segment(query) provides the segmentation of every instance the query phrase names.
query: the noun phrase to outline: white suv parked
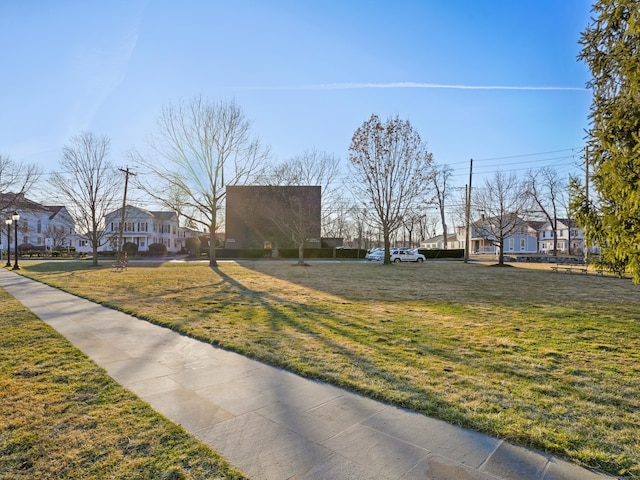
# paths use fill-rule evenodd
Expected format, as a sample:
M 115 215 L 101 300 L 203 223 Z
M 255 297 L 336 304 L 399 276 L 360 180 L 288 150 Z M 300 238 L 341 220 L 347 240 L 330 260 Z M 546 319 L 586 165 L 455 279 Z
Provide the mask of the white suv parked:
M 425 261 L 425 255 L 420 254 L 413 250 L 399 249 L 392 249 L 390 252 L 390 260 L 393 262 L 417 262 L 421 263 Z

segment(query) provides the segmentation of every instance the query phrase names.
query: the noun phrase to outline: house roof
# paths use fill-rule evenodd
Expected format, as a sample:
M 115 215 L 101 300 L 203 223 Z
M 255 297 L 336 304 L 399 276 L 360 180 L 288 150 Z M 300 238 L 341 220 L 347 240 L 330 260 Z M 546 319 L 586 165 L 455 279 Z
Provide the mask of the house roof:
M 50 212 L 49 218 L 50 220 L 54 218 L 57 214 L 65 208 L 64 206 L 44 206 L 44 208 Z
M 151 211 L 150 213 L 156 218 L 160 219 L 161 220 L 167 220 L 172 219 L 172 218 L 177 216 L 178 215 L 174 212 L 170 211 Z
M 537 231 L 541 229 L 547 222 L 543 221 L 528 221 L 527 224 L 532 228 Z
M 426 243 L 435 243 L 443 241 L 444 237 L 443 234 L 441 234 L 434 237 L 427 239 L 422 242 Z M 448 241 L 453 241 L 457 240 L 457 235 L 455 234 L 451 234 L 446 236 Z
M 138 212 L 144 215 L 160 220 L 169 220 L 177 217 L 176 212 L 170 211 L 151 211 L 135 206 L 129 205 L 125 205 L 125 214 L 128 215 Z M 105 216 L 109 217 L 121 215 L 122 208 L 113 211 Z
M 556 220 L 558 224 L 561 224 L 569 228 L 574 228 L 578 225 L 573 220 L 565 218 L 557 218 Z M 541 229 L 544 227 L 550 226 L 550 222 L 549 221 L 545 221 L 540 225 L 539 229 Z

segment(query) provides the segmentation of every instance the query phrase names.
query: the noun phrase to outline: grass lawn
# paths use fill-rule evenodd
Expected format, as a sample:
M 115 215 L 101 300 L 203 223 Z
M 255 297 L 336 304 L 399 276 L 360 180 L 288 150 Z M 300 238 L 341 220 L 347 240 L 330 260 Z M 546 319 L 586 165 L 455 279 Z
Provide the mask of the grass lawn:
M 157 414 L 146 404 L 117 384 L 77 349 L 4 291 L 0 289 L 0 449 L 0 479 L 103 479 L 107 478 L 183 480 L 190 479 L 245 479 L 218 455 L 174 424 Z
M 112 273 L 107 264 L 98 269 L 81 262 L 24 263 L 22 273 L 54 286 L 278 366 L 520 444 L 537 447 L 590 467 L 640 479 L 640 288 L 625 279 L 550 272 L 546 269 L 500 268 L 477 263 L 429 262 L 422 264 L 381 265 L 361 262 L 315 263 L 308 267 L 293 266 L 292 262 L 258 261 L 254 262 L 221 262 L 218 270 L 201 263 L 131 264 L 126 272 Z

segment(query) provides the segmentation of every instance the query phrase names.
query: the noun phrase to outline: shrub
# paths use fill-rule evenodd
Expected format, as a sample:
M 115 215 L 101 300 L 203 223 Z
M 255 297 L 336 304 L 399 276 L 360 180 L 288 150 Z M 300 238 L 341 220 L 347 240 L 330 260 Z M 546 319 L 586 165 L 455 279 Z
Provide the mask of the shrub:
M 149 256 L 155 257 L 159 257 L 166 256 L 167 254 L 167 248 L 164 244 L 158 243 L 151 243 L 148 248 Z
M 136 255 L 138 252 L 138 245 L 134 243 L 130 242 L 125 242 L 122 248 L 123 252 L 127 253 L 128 256 Z
M 201 253 L 201 243 L 199 237 L 190 237 L 185 239 L 185 247 L 188 253 L 189 257 L 199 257 Z

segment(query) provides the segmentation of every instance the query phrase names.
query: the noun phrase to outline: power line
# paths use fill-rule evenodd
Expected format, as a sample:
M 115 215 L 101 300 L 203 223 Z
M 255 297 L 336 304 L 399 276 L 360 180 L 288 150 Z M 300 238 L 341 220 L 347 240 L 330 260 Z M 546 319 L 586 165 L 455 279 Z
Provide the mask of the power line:
M 500 160 L 516 158 L 520 158 L 540 155 L 544 155 L 553 153 L 557 153 L 569 151 L 574 151 L 574 152 L 578 151 L 581 147 L 575 147 L 568 149 L 564 149 L 551 151 L 535 153 L 523 154 L 509 156 L 501 157 L 492 157 L 475 160 L 478 161 L 483 161 Z

